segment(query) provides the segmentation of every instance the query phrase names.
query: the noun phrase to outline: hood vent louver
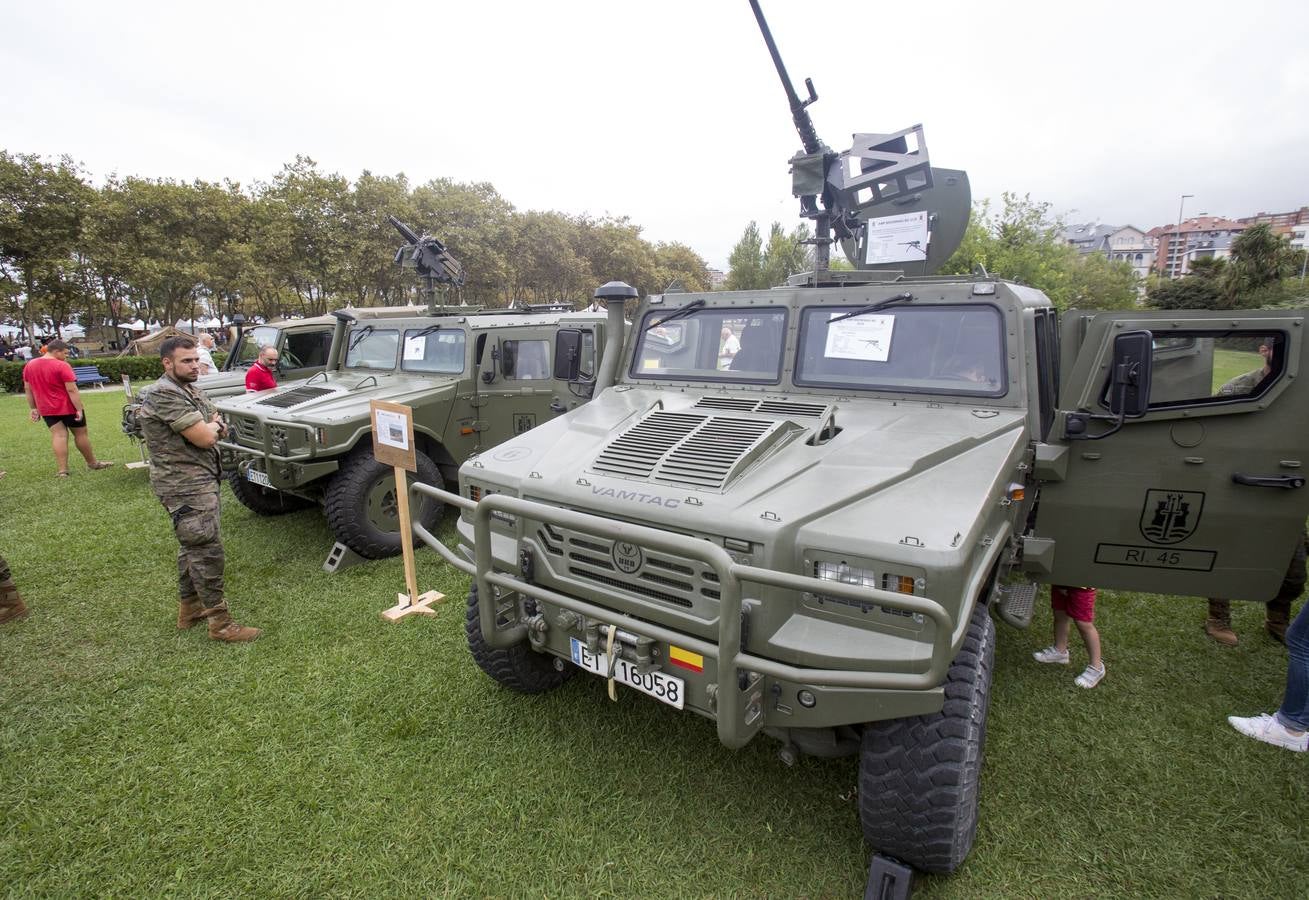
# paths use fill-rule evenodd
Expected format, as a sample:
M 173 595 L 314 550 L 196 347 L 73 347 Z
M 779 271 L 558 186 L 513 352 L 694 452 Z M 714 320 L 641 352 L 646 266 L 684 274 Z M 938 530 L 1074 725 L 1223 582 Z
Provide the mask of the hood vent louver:
M 601 473 L 646 479 L 656 482 L 720 490 L 766 450 L 791 433 L 803 430 L 791 422 L 655 410 L 628 431 L 615 439 L 596 458 L 593 470 Z
M 333 388 L 306 385 L 284 391 L 256 401 L 256 405 L 264 405 L 282 409 L 286 409 L 336 392 Z
M 778 400 L 759 400 L 729 397 L 702 397 L 693 408 L 751 412 L 807 418 L 821 418 L 829 407 L 825 405 Z

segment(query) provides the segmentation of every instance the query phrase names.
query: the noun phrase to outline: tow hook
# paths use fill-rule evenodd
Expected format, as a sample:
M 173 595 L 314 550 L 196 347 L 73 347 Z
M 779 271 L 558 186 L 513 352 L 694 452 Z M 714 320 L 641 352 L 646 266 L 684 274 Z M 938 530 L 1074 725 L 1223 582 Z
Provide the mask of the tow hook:
M 525 623 L 528 635 L 529 642 L 533 648 L 539 649 L 544 645 L 546 632 L 548 631 L 548 624 L 544 615 L 539 613 L 530 617 Z

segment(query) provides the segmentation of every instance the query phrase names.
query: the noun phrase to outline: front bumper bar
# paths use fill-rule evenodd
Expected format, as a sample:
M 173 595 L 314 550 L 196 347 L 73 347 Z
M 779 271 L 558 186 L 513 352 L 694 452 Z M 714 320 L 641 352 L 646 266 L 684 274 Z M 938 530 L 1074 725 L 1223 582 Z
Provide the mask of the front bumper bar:
M 475 559 L 470 563 L 448 548 L 419 523 L 414 522 L 413 533 L 455 567 L 473 577 L 478 587 L 479 617 L 485 640 L 494 647 L 507 647 L 527 640 L 527 629 L 521 623 L 507 628 L 496 628 L 492 586 L 552 603 L 585 617 L 698 653 L 717 661 L 719 685 L 735 686 L 740 670 L 802 684 L 843 688 L 898 690 L 930 690 L 944 683 L 952 655 L 953 622 L 942 605 L 930 599 L 735 563 L 724 549 L 704 540 L 500 494 L 490 494 L 478 502 L 418 482 L 410 485 L 411 496 L 424 495 L 473 513 Z M 720 592 L 717 643 L 711 642 L 646 621 L 635 622 L 623 613 L 531 583 L 494 567 L 490 518 L 495 511 L 632 543 L 706 564 L 718 575 Z M 912 673 L 803 668 L 747 653 L 741 647 L 742 584 L 750 584 L 836 596 L 856 602 L 873 603 L 925 616 L 935 625 L 930 663 L 924 671 Z M 742 722 L 741 693 L 734 689 L 719 689 L 717 696 L 717 726 L 720 742 L 732 748 L 744 746 L 755 732 Z

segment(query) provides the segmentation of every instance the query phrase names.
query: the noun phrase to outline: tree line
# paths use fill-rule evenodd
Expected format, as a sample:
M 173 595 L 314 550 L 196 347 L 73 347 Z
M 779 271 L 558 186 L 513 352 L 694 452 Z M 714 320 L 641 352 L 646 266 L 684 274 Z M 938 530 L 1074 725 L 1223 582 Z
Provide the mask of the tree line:
M 658 292 L 676 280 L 690 291 L 710 288 L 706 262 L 682 242 L 650 243 L 630 219 L 518 210 L 490 184 L 437 179 L 414 187 L 403 174 L 384 176 L 365 171 L 355 180 L 322 171 L 311 158 L 300 156 L 270 179 L 245 188 L 237 183 L 110 176 L 96 187 L 85 170 L 66 156 L 56 161 L 0 150 L 0 316 L 27 326 L 46 317 L 60 324 L 76 312 L 88 323 L 155 319 L 167 323 L 199 315 L 314 315 L 345 306 L 396 305 L 419 301 L 418 278 L 393 263 L 402 239 L 386 220 L 388 214 L 439 237 L 463 264 L 469 279 L 448 301 L 501 307 L 519 302 L 584 302 L 598 284 L 617 278 L 645 293 Z

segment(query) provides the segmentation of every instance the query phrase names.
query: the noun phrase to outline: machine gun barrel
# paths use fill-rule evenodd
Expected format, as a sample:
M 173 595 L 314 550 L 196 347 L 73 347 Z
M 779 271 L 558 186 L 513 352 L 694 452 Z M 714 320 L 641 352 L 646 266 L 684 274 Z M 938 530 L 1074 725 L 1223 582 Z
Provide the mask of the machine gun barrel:
M 410 228 L 392 215 L 388 215 L 388 219 L 392 225 L 396 228 L 409 244 L 413 245 L 417 245 L 421 237 Z
M 757 0 L 750 0 L 750 4 L 787 95 L 794 123 L 800 136 L 805 152 L 810 155 L 819 152 L 823 146 L 818 138 L 812 121 L 806 110 L 807 106 L 817 100 L 811 79 L 805 81 L 809 96 L 805 101 L 800 100 L 791 81 L 761 9 Z

